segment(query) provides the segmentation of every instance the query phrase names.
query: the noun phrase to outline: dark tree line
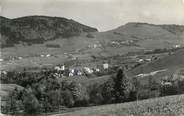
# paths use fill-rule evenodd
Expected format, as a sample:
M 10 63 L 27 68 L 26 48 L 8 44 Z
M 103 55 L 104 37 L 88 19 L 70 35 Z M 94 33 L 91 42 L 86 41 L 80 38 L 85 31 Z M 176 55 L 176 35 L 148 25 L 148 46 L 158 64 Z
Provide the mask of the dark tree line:
M 117 72 L 117 76 L 112 76 L 109 80 L 102 84 L 95 84 L 88 86 L 86 86 L 77 82 L 70 81 L 66 80 L 65 81 L 61 81 L 51 76 L 51 72 L 42 72 L 41 74 L 25 73 L 27 72 L 21 73 L 7 73 L 8 77 L 4 79 L 8 78 L 10 83 L 14 83 L 20 85 L 25 88 L 22 90 L 15 89 L 14 91 L 10 93 L 9 97 L 7 98 L 8 106 L 1 108 L 4 113 L 15 115 L 19 114 L 21 110 L 26 115 L 36 115 L 40 113 L 44 113 L 58 111 L 63 108 L 81 107 L 95 105 L 107 104 L 116 103 L 120 103 L 137 100 L 145 99 L 155 97 L 170 95 L 179 94 L 184 93 L 184 81 L 180 80 L 172 81 L 170 85 L 164 85 L 159 83 L 159 81 L 153 78 L 147 78 L 147 84 L 142 84 L 142 80 L 137 78 L 128 78 L 126 74 L 124 69 L 120 68 Z M 20 77 L 17 79 L 15 78 Z

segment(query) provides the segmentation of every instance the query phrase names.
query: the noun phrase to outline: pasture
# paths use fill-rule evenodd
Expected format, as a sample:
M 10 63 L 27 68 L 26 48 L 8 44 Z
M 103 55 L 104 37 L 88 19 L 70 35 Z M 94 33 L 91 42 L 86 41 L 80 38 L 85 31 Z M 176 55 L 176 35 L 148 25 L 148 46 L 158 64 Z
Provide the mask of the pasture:
M 116 104 L 108 105 L 97 106 L 85 108 L 83 108 L 80 110 L 72 112 L 60 114 L 51 115 L 54 116 L 74 116 L 72 115 L 79 116 L 183 116 L 184 114 L 184 95 L 176 95 L 174 96 L 170 96 L 158 98 L 149 99 L 147 100 L 137 101 L 133 102 Z

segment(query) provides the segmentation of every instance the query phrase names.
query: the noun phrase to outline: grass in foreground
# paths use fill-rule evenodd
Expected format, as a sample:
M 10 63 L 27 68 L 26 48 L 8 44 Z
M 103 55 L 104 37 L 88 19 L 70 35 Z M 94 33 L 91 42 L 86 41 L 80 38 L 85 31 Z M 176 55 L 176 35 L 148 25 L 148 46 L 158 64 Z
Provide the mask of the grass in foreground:
M 54 115 L 52 116 L 184 116 L 184 93 L 183 95 L 179 95 L 164 97 L 146 100 L 139 101 L 137 102 L 133 102 L 118 104 L 107 105 L 90 107 L 82 109 L 82 110 L 66 113 Z

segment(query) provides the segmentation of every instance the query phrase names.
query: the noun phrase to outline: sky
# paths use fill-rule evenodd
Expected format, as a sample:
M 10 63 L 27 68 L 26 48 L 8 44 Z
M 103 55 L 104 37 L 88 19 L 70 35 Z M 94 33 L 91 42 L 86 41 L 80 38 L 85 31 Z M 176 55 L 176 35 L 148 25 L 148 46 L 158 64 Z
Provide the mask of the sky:
M 100 31 L 105 31 L 113 29 L 125 24 L 129 22 L 143 22 L 157 24 L 173 24 L 184 25 L 184 0 L 0 0 L 0 12 L 1 16 L 4 16 L 8 18 L 15 18 L 24 16 L 35 15 L 57 16 L 75 20 L 83 24 L 90 26 L 95 27 Z

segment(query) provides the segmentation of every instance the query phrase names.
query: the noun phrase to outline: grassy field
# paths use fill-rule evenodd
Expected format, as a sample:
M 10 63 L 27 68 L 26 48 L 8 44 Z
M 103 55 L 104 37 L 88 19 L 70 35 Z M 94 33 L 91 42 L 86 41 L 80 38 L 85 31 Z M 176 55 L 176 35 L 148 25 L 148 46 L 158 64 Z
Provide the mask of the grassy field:
M 1 98 L 9 96 L 7 95 L 16 88 L 19 90 L 22 90 L 24 88 L 20 86 L 15 84 L 0 84 L 0 96 Z
M 148 73 L 152 71 L 160 70 L 164 69 L 168 69 L 168 71 L 173 72 L 180 68 L 183 68 L 184 66 L 184 49 L 182 49 L 173 54 L 169 56 L 167 56 L 163 58 L 157 60 L 150 63 L 145 64 L 136 68 L 132 70 L 131 71 L 132 74 L 135 75 L 139 74 L 145 72 L 143 73 Z
M 157 98 L 146 100 L 139 101 L 137 102 L 133 102 L 118 104 L 107 105 L 90 107 L 86 108 L 82 108 L 81 110 L 76 111 L 67 113 L 51 115 L 54 116 L 184 116 L 184 95 L 176 95 L 174 96 L 169 96 L 165 97 Z

